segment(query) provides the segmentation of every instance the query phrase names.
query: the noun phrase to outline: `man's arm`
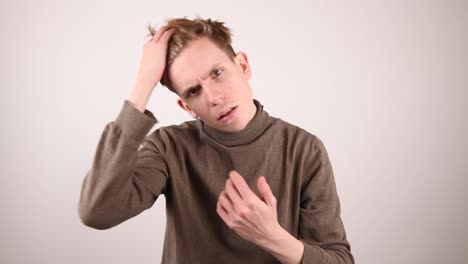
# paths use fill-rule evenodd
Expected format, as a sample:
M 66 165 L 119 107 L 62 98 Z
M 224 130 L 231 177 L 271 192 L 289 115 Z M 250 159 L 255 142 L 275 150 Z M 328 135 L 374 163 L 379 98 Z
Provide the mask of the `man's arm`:
M 301 191 L 301 200 L 299 232 L 299 239 L 295 238 L 279 225 L 276 226 L 273 231 L 261 245 L 266 250 L 269 252 L 284 264 L 296 263 L 307 264 L 318 263 L 337 264 L 354 264 L 354 258 L 351 252 L 351 248 L 346 236 L 345 230 L 340 215 L 340 205 L 331 164 L 325 148 L 321 140 L 315 137 L 309 156 L 311 160 L 307 169 L 310 173 L 310 177 L 303 179 L 303 187 Z
M 341 209 L 332 168 L 328 154 L 322 141 L 318 138 L 314 136 L 314 141 L 309 156 L 312 159 L 308 170 L 311 176 L 303 179 L 303 187 L 301 191 L 301 202 L 299 232 L 299 240 L 303 242 L 304 246 L 304 252 L 302 258 L 301 263 L 321 263 L 354 264 L 354 258 L 351 252 L 351 248 L 346 236 L 345 228 L 341 219 Z
M 149 110 L 142 114 L 127 101 L 125 101 L 120 113 L 115 121 L 106 125 L 96 149 L 94 160 L 91 168 L 83 180 L 79 202 L 79 214 L 81 221 L 86 225 L 98 229 L 105 229 L 113 227 L 151 207 L 159 195 L 164 192 L 168 175 L 163 155 L 151 137 L 145 138 L 146 134 L 157 121 Z
M 164 26 L 145 43 L 137 77 L 129 96 L 125 101 L 120 113 L 114 122 L 107 124 L 97 147 L 92 167 L 88 172 L 83 182 L 79 202 L 79 217 L 85 225 L 98 229 L 104 229 L 112 227 L 138 214 L 152 205 L 160 194 L 164 192 L 168 176 L 163 154 L 157 146 L 157 143 L 148 138 L 142 143 L 150 129 L 157 121 L 153 114 L 145 109 L 150 96 L 162 76 L 166 64 L 167 42 L 175 31 Z

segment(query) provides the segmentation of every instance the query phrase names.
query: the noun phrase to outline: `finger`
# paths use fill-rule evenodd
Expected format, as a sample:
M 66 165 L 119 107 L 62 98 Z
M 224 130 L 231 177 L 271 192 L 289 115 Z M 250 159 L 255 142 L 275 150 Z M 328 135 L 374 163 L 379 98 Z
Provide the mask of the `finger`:
M 244 179 L 237 171 L 233 170 L 229 172 L 229 175 L 232 180 L 235 187 L 238 191 L 243 199 L 248 199 L 254 195 L 255 197 L 255 195 L 250 188 Z
M 233 212 L 233 207 L 232 203 L 227 196 L 224 190 L 220 195 L 218 199 L 218 203 L 223 206 L 228 214 L 231 212 Z
M 264 176 L 260 176 L 257 182 L 257 187 L 265 202 L 271 207 L 276 207 L 276 199 L 271 189 Z
M 229 218 L 228 213 L 224 207 L 223 207 L 219 201 L 218 201 L 217 205 L 217 209 L 216 210 L 218 214 L 226 224 L 228 224 Z
M 155 32 L 157 33 L 153 36 L 152 40 L 153 42 L 157 42 L 166 30 L 167 29 L 167 25 L 163 26 L 162 26 Z
M 164 32 L 159 41 L 163 43 L 167 43 L 169 40 L 177 30 L 176 28 L 172 28 L 168 29 L 168 30 Z
M 235 187 L 231 178 L 229 178 L 226 180 L 225 191 L 226 195 L 228 196 L 234 206 L 235 209 L 239 209 L 237 208 L 243 203 L 241 195 Z

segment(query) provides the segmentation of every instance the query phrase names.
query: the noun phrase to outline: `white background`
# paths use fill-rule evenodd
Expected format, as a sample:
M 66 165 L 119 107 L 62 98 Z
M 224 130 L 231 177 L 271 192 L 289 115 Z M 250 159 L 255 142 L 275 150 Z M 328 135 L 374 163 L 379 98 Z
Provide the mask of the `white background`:
M 0 190 L 0 263 L 160 263 L 165 227 L 165 201 L 162 195 L 151 209 L 109 230 L 100 231 L 84 226 L 78 218 L 77 207 L 82 180 L 90 167 L 101 132 L 107 123 L 114 120 L 129 93 L 137 72 L 148 23 L 159 27 L 168 18 L 186 16 L 191 19 L 197 16 L 222 20 L 234 31 L 234 50 L 247 52 L 253 71 L 252 86 L 254 95 L 271 115 L 302 127 L 322 139 L 331 158 L 342 209 L 342 217 L 356 262 L 366 264 L 467 263 L 467 224 L 468 126 L 467 122 L 468 76 L 468 1 L 252 1 L 17 1 L 0 2 L 1 171 L 3 175 Z M 153 129 L 190 120 L 190 116 L 176 105 L 176 96 L 158 85 L 147 108 L 161 121 Z

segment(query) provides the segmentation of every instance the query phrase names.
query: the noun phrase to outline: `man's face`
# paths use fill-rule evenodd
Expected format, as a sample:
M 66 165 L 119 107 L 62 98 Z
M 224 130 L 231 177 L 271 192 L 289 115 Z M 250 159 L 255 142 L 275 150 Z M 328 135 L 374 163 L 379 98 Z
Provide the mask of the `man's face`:
M 253 101 L 253 95 L 248 80 L 251 76 L 250 67 L 245 53 L 239 52 L 232 61 L 224 51 L 206 37 L 191 41 L 175 59 L 169 70 L 169 78 L 174 88 L 180 97 L 177 104 L 194 117 L 198 116 L 204 123 L 211 127 L 228 132 L 236 132 L 241 130 L 246 127 L 255 114 L 256 107 Z M 232 108 L 235 107 L 226 118 L 219 119 L 220 114 L 224 113 Z

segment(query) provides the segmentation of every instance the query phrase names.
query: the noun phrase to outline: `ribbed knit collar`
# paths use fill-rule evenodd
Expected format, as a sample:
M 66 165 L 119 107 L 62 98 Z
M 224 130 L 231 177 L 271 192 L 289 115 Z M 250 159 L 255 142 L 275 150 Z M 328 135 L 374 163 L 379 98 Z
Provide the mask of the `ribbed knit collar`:
M 237 146 L 251 143 L 259 136 L 263 133 L 268 126 L 270 117 L 268 113 L 263 110 L 263 106 L 257 99 L 253 99 L 255 105 L 257 109 L 255 115 L 243 130 L 236 132 L 228 132 L 217 129 L 209 126 L 202 122 L 204 131 L 211 137 L 220 143 L 226 146 Z

